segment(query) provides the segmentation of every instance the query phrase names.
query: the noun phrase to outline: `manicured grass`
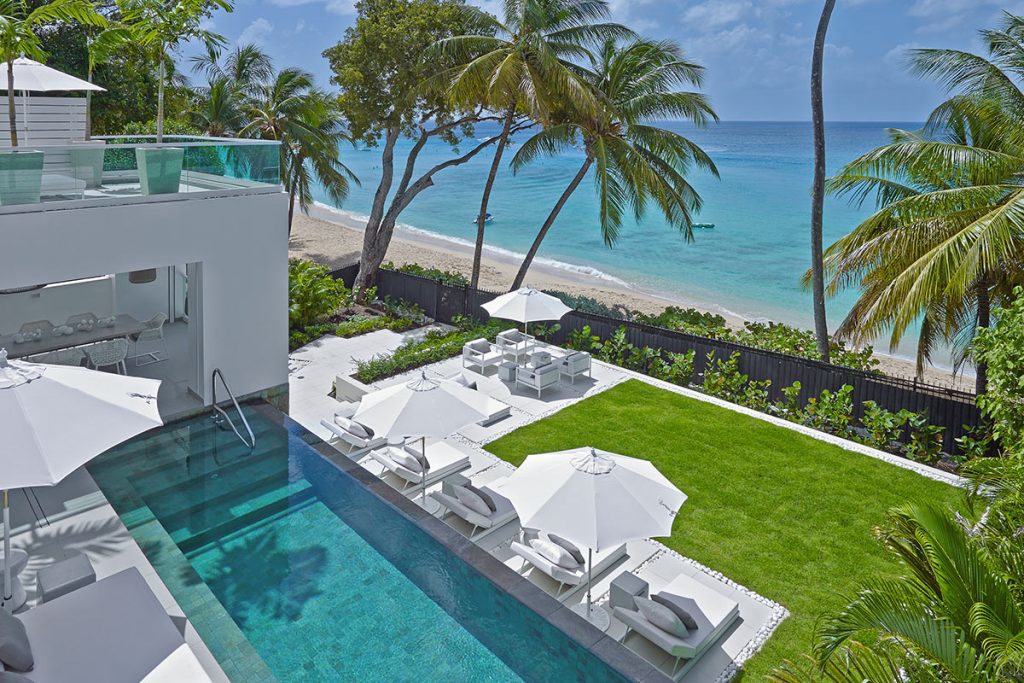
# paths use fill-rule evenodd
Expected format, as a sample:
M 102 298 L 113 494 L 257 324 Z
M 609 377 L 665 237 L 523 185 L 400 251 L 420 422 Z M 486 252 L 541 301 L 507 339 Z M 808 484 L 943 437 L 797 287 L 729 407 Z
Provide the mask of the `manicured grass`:
M 783 659 L 795 659 L 810 648 L 814 622 L 822 613 L 837 610 L 858 580 L 896 572 L 895 566 L 871 537 L 871 528 L 883 521 L 886 509 L 906 502 L 931 500 L 958 505 L 963 498 L 959 490 L 888 464 L 737 413 L 631 380 L 490 443 L 486 449 L 517 466 L 529 454 L 589 446 L 650 460 L 689 496 L 674 524 L 673 537 L 660 540 L 673 549 L 786 606 L 791 613 L 758 655 L 746 664 L 745 680 L 758 681 Z

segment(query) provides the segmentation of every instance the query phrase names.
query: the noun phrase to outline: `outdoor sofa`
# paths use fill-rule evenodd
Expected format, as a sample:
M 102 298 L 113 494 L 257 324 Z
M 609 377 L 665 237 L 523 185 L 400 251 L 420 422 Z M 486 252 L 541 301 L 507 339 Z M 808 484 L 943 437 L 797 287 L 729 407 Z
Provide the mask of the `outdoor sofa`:
M 468 456 L 447 443 L 440 441 L 427 445 L 425 458 L 419 449 L 409 444 L 402 446 L 389 445 L 371 450 L 368 455 L 384 468 L 380 476 L 385 479 L 391 479 L 398 489 L 408 494 L 414 494 L 424 485 L 428 487 L 454 474 L 470 468 L 470 461 Z
M 24 626 L 33 661 L 31 670 L 24 673 L 24 678 L 35 683 L 66 683 L 70 681 L 101 681 L 105 683 L 136 683 L 209 682 L 209 678 L 171 619 L 138 570 L 130 568 L 14 616 Z
M 523 529 L 520 540 L 511 542 L 511 552 L 523 561 L 520 573 L 524 574 L 532 568 L 539 571 L 553 580 L 558 584 L 555 597 L 563 602 L 586 586 L 588 580 L 587 559 L 587 550 L 579 548 L 564 539 L 559 539 L 535 529 Z M 626 544 L 594 553 L 592 558 L 593 566 L 589 574 L 595 580 L 627 555 Z M 533 541 L 546 538 L 570 550 L 575 563 L 559 564 L 536 546 Z
M 463 347 L 462 354 L 462 362 L 463 368 L 471 366 L 478 368 L 481 373 L 484 373 L 488 367 L 495 367 L 501 363 L 504 357 L 502 351 L 495 345 L 483 338 L 479 338 L 466 343 Z
M 681 609 L 692 618 L 696 628 L 687 628 L 685 637 L 666 630 L 648 619 L 640 609 L 650 608 L 641 604 L 636 611 L 618 606 L 613 609 L 614 616 L 626 625 L 627 629 L 623 642 L 632 630 L 677 659 L 673 671 L 673 676 L 680 676 L 695 663 L 699 657 L 715 644 L 739 617 L 739 608 L 737 602 L 723 595 L 714 589 L 688 576 L 680 575 L 652 598 L 677 614 Z M 681 670 L 679 665 L 682 661 L 686 662 Z
M 441 491 L 432 491 L 430 496 L 440 503 L 444 512 L 442 520 L 453 514 L 471 526 L 467 534 L 470 540 L 477 541 L 493 531 L 517 519 L 517 514 L 511 502 L 501 492 L 501 485 L 507 478 L 502 478 L 478 488 L 473 486 L 469 479 L 453 476 L 443 482 Z M 467 489 L 474 495 L 466 495 Z

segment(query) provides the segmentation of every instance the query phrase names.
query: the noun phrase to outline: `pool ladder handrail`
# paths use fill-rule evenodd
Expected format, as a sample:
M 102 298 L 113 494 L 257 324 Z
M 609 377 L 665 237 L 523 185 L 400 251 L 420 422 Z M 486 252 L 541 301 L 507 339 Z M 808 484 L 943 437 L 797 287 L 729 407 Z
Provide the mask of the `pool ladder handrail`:
M 222 420 L 225 420 L 242 443 L 251 450 L 255 448 L 256 442 L 255 437 L 250 425 L 232 392 L 221 370 L 217 367 L 212 374 L 212 385 L 213 409 L 220 415 Z M 238 429 L 234 422 L 229 415 L 219 404 L 217 400 L 217 380 L 219 376 L 221 383 L 226 391 L 231 402 L 238 413 L 249 437 L 248 441 Z

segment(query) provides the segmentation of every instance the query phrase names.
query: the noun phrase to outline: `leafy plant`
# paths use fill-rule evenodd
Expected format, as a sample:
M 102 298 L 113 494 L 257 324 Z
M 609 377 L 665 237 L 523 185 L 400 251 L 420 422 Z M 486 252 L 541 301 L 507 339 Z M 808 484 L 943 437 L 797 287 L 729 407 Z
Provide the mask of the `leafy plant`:
M 307 327 L 318 319 L 330 315 L 348 300 L 351 293 L 340 280 L 333 279 L 327 267 L 308 260 L 293 259 L 289 260 L 289 326 L 294 329 Z
M 843 437 L 848 435 L 853 417 L 853 404 L 851 396 L 854 389 L 852 385 L 845 384 L 837 391 L 823 390 L 819 397 L 811 398 L 805 408 L 806 423 L 813 428 Z
M 702 390 L 709 395 L 738 403 L 748 383 L 748 376 L 739 371 L 739 364 L 740 354 L 735 352 L 725 361 L 717 359 L 713 351 L 707 354 L 702 386 Z
M 463 330 L 431 330 L 420 340 L 411 340 L 390 354 L 379 354 L 367 360 L 357 361 L 354 376 L 364 383 L 371 383 L 419 367 L 444 360 L 459 354 L 464 344 L 477 338 L 493 339 L 501 330 L 501 326 L 493 322 Z
M 549 325 L 543 324 L 534 324 L 530 326 L 529 333 L 540 340 L 549 341 L 561 329 L 561 325 L 558 323 L 554 323 Z
M 591 333 L 591 329 L 589 325 L 585 325 L 582 329 L 570 331 L 566 345 L 569 349 L 591 353 L 595 352 L 600 343 L 600 337 Z
M 894 443 L 898 441 L 911 413 L 905 409 L 895 413 L 884 408 L 873 401 L 865 401 L 863 405 L 864 409 L 861 423 L 866 434 L 857 436 L 856 440 L 879 450 L 892 451 Z
M 966 460 L 982 458 L 990 454 L 994 441 L 991 426 L 985 423 L 966 428 L 964 434 L 955 439 L 960 457 Z
M 732 334 L 727 325 L 725 318 L 720 315 L 704 312 L 691 308 L 685 309 L 671 305 L 658 314 L 646 314 L 639 312 L 633 312 L 633 320 L 653 326 L 708 338 L 719 339 L 732 339 Z
M 944 427 L 933 425 L 928 422 L 926 413 L 908 413 L 907 423 L 909 430 L 909 441 L 904 447 L 904 453 L 908 459 L 927 464 L 932 464 L 937 462 L 941 459 Z
M 682 386 L 688 386 L 693 375 L 694 367 L 695 351 L 691 350 L 684 353 L 666 353 L 667 359 L 659 355 L 657 359 L 651 363 L 647 373 L 653 377 Z
M 993 435 L 1003 448 L 1015 453 L 1024 453 L 1024 370 L 1024 292 L 1024 288 L 1016 287 L 1013 293 L 1015 298 L 1012 304 L 994 311 L 993 316 L 998 322 L 993 328 L 979 330 L 972 349 L 975 362 L 986 367 L 987 375 L 986 392 L 978 396 L 978 405 L 992 426 Z
M 577 295 L 558 290 L 542 290 L 547 294 L 557 297 L 567 306 L 578 312 L 622 320 L 630 320 L 630 313 L 620 304 L 608 305 L 594 298 L 583 295 Z
M 771 385 L 771 380 L 765 380 L 763 381 L 750 381 L 744 389 L 739 399 L 740 404 L 751 409 L 763 412 L 769 412 L 771 405 L 769 398 L 769 389 Z
M 383 269 L 396 271 L 413 275 L 436 281 L 446 285 L 460 287 L 467 286 L 469 281 L 464 275 L 456 271 L 443 270 L 435 267 L 427 267 L 414 263 L 408 263 L 398 266 L 389 261 L 379 266 Z
M 627 359 L 631 356 L 635 349 L 634 345 L 627 339 L 625 326 L 620 326 L 610 339 L 595 344 L 594 348 L 596 353 L 601 360 L 616 365 L 625 366 Z
M 772 407 L 772 412 L 789 421 L 799 423 L 803 422 L 805 416 L 801 399 L 802 386 L 799 381 L 794 381 L 792 385 L 782 388 L 781 391 L 783 398 Z

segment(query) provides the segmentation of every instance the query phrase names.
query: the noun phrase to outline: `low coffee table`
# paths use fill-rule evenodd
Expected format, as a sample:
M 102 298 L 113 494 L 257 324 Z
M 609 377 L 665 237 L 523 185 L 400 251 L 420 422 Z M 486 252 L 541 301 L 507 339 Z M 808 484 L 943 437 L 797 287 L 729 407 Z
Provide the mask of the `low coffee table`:
M 501 381 L 514 383 L 516 380 L 518 366 L 514 362 L 505 361 L 498 365 L 498 376 Z

